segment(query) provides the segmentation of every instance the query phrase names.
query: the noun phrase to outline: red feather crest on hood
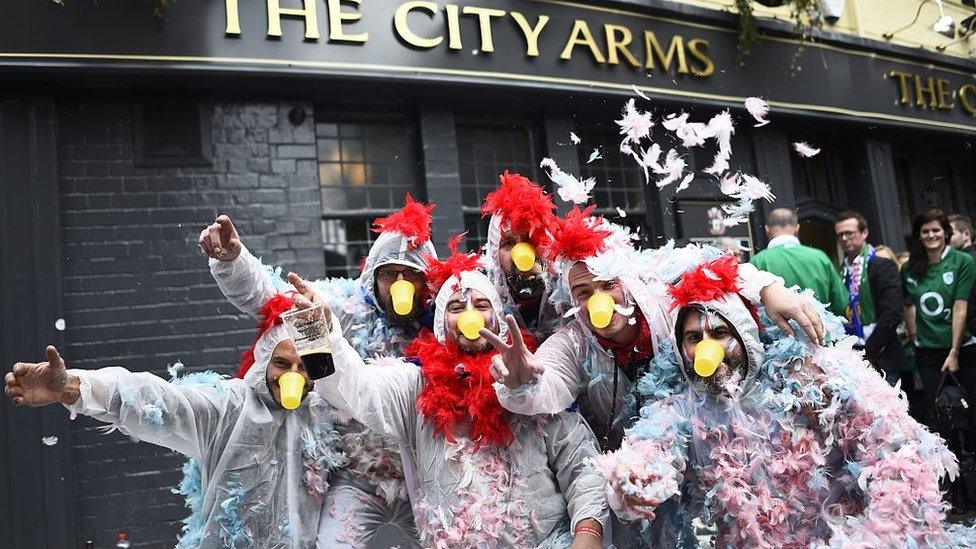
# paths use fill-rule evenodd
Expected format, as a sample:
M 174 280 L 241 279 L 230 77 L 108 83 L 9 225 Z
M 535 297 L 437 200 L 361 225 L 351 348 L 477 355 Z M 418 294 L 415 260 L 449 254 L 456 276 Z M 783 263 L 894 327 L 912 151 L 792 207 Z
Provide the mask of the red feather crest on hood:
M 401 209 L 387 216 L 375 219 L 373 223 L 373 231 L 379 233 L 398 232 L 408 239 L 410 250 L 430 241 L 432 218 L 431 213 L 437 206 L 433 204 L 426 204 L 415 201 L 408 192 L 405 196 L 405 204 Z
M 472 271 L 479 269 L 479 255 L 475 252 L 459 252 L 459 246 L 464 234 L 462 233 L 451 238 L 448 243 L 451 254 L 443 260 L 427 255 L 427 270 L 426 274 L 428 286 L 431 295 L 436 295 L 444 283 L 452 276 L 460 277 L 461 272 Z
M 294 304 L 293 291 L 286 294 L 277 294 L 273 296 L 261 307 L 259 315 L 258 332 L 254 342 L 241 356 L 241 360 L 237 374 L 237 377 L 243 379 L 248 370 L 252 367 L 255 361 L 254 352 L 258 340 L 267 333 L 275 326 L 282 323 L 281 315 L 290 310 Z
M 576 206 L 566 214 L 565 218 L 556 218 L 556 229 L 551 243 L 545 250 L 546 257 L 551 261 L 562 259 L 578 261 L 587 259 L 606 250 L 605 240 L 612 235 L 611 231 L 600 226 L 603 221 L 602 216 L 595 216 L 591 215 L 596 206 L 592 205 L 583 210 Z
M 719 258 L 700 265 L 691 270 L 684 273 L 678 282 L 670 285 L 668 291 L 673 299 L 672 309 L 684 307 L 692 303 L 704 303 L 718 299 L 730 294 L 737 294 L 739 289 L 738 280 L 738 259 L 730 254 L 726 254 Z
M 506 172 L 500 176 L 500 186 L 486 196 L 482 209 L 484 217 L 494 214 L 501 216 L 505 227 L 512 233 L 525 233 L 534 247 L 546 246 L 550 238 L 548 232 L 552 230 L 556 220 L 554 213 L 556 207 L 550 195 L 546 195 L 543 188 L 520 174 Z

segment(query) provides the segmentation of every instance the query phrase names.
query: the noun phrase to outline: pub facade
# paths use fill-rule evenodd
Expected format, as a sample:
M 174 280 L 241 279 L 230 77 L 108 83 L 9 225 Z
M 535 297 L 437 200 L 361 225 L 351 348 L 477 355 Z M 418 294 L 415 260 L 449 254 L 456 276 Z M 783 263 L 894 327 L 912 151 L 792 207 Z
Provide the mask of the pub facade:
M 645 245 L 714 239 L 705 213 L 725 200 L 713 178 L 701 174 L 714 150 L 689 150 L 687 164 L 701 175 L 681 193 L 646 185 L 638 166 L 618 152 L 620 138 L 614 120 L 629 97 L 661 115 L 685 111 L 701 122 L 728 108 L 736 121 L 732 165 L 769 182 L 777 199 L 727 234 L 752 251 L 764 248 L 763 215 L 776 206 L 796 207 L 803 222 L 801 238 L 835 255 L 831 218 L 842 209 L 857 208 L 869 219 L 872 241 L 903 250 L 912 215 L 930 206 L 976 215 L 976 60 L 823 32 L 800 53 L 800 71 L 790 69 L 799 44 L 782 22 L 762 22 L 763 38 L 743 63 L 738 59 L 735 15 L 667 0 L 598 1 L 530 0 L 425 1 L 421 0 L 181 0 L 157 17 L 141 2 L 73 0 L 62 5 L 38 1 L 12 5 L 0 23 L 0 280 L 2 361 L 39 360 L 45 344 L 57 344 L 71 367 L 92 368 L 114 365 L 166 375 L 166 367 L 180 361 L 190 372 L 216 368 L 230 373 L 253 335 L 253 324 L 220 297 L 196 243 L 197 234 L 221 212 L 232 216 L 248 248 L 267 261 L 311 277 L 354 275 L 371 241 L 370 220 L 401 205 L 405 192 L 436 203 L 435 243 L 465 230 L 470 250 L 484 243 L 486 228 L 479 206 L 505 169 L 549 184 L 538 162 L 550 156 L 567 172 L 597 179 L 593 200 L 610 219 L 637 229 Z M 172 489 L 180 481 L 183 457 L 100 430 L 96 422 L 55 409 L 23 410 L 0 404 L 6 447 L 0 466 L 0 545 L 20 548 L 109 546 L 123 530 L 137 547 L 171 546 L 188 512 Z M 769 100 L 771 124 L 757 129 L 742 104 L 751 95 Z M 799 157 L 792 148 L 800 140 L 822 149 L 814 158 Z

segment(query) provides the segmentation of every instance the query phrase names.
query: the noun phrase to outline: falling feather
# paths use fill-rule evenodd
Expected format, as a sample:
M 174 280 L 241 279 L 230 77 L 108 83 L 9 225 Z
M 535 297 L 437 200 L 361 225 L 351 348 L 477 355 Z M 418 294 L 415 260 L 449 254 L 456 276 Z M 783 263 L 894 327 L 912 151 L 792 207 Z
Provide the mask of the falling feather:
M 761 127 L 768 124 L 770 121 L 765 118 L 769 111 L 768 103 L 763 99 L 759 97 L 748 97 L 745 101 L 745 106 L 747 110 L 757 122 L 753 127 Z
M 620 134 L 624 136 L 624 141 L 637 142 L 644 138 L 648 137 L 654 124 L 649 113 L 640 111 L 636 108 L 634 99 L 632 97 L 625 105 L 621 119 L 615 121 L 620 128 Z
M 599 148 L 595 148 L 590 155 L 586 163 L 589 164 L 595 161 L 603 158 Z
M 577 145 L 581 143 L 581 139 L 574 132 L 570 132 L 570 138 L 571 142 L 575 145 Z
M 642 90 L 635 85 L 632 85 L 632 88 L 636 95 L 640 97 L 645 100 L 650 100 L 648 96 L 643 93 Z
M 590 198 L 590 193 L 595 185 L 595 178 L 590 178 L 581 180 L 561 170 L 555 162 L 550 158 L 544 158 L 539 166 L 546 169 L 549 177 L 557 186 L 557 192 L 561 200 L 578 204 L 585 204 Z
M 793 145 L 794 149 L 799 155 L 803 157 L 808 158 L 815 156 L 820 153 L 820 149 L 813 147 L 805 142 L 802 141 L 798 142 L 794 142 Z
M 626 211 L 618 207 L 615 207 L 617 213 L 620 218 L 625 218 L 628 216 L 627 215 Z
M 718 146 L 718 151 L 714 157 L 712 165 L 704 170 L 708 174 L 720 175 L 729 169 L 729 160 L 731 157 L 731 138 L 734 133 L 734 125 L 728 111 L 724 111 L 713 117 L 708 123 L 707 126 L 709 132 L 714 138 Z

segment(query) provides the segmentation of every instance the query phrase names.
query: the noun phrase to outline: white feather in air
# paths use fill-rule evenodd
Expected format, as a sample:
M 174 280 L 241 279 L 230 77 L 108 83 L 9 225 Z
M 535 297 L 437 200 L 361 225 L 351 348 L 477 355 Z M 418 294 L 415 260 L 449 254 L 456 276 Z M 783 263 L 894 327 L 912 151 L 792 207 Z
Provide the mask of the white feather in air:
M 561 200 L 578 204 L 585 204 L 590 198 L 590 193 L 595 185 L 596 181 L 593 177 L 581 180 L 572 175 L 562 171 L 555 162 L 550 158 L 544 158 L 539 166 L 546 169 L 550 178 L 557 186 L 557 191 Z
M 731 157 L 731 138 L 734 133 L 734 125 L 728 111 L 726 110 L 713 117 L 708 123 L 708 130 L 715 140 L 718 146 L 718 151 L 715 156 L 712 165 L 704 170 L 708 174 L 720 175 L 729 169 L 729 160 Z
M 637 142 L 644 138 L 648 137 L 654 124 L 649 113 L 639 111 L 635 105 L 635 101 L 632 97 L 625 105 L 621 119 L 615 121 L 620 128 L 620 134 L 624 136 L 624 141 Z
M 745 106 L 747 110 L 757 122 L 753 127 L 761 127 L 770 123 L 766 118 L 769 111 L 768 103 L 760 97 L 748 97 L 745 101 Z
M 813 147 L 805 142 L 802 141 L 793 143 L 793 147 L 798 154 L 803 157 L 808 158 L 815 156 L 821 152 L 821 150 Z

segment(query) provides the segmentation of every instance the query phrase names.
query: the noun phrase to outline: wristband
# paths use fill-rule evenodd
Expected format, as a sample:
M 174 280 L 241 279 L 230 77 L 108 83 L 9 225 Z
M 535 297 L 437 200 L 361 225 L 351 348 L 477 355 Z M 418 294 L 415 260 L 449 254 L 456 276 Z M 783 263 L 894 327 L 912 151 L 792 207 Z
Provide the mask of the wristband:
M 600 531 L 595 528 L 587 526 L 578 526 L 575 530 L 575 535 L 588 535 L 602 541 L 604 535 Z

